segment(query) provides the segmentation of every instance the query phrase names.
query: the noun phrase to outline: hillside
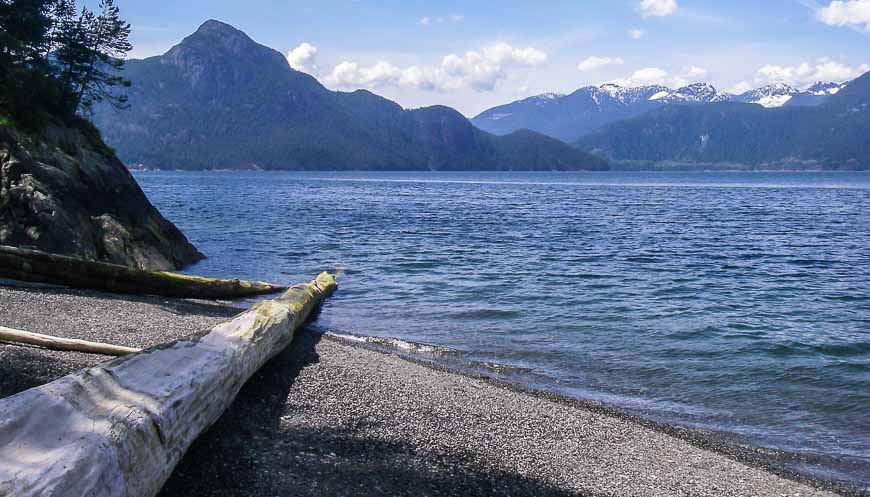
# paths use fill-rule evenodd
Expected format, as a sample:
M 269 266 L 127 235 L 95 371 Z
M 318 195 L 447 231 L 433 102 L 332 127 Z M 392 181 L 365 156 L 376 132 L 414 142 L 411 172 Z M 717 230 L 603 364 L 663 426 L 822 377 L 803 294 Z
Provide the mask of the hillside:
M 241 168 L 303 170 L 317 169 L 364 170 L 563 170 L 607 168 L 603 161 L 550 138 L 532 133 L 500 137 L 481 131 L 455 110 L 440 106 L 409 110 L 367 91 L 336 92 L 326 89 L 313 77 L 291 69 L 282 54 L 254 42 L 246 34 L 218 21 L 208 21 L 193 34 L 162 56 L 128 62 L 125 75 L 134 83 L 129 92 L 130 109 L 118 112 L 103 106 L 93 116 L 108 143 L 115 147 L 126 164 L 165 169 L 237 169 Z
M 472 122 L 481 129 L 496 134 L 506 134 L 521 129 L 533 130 L 568 142 L 572 142 L 609 124 L 641 115 L 651 110 L 672 104 L 694 104 L 701 105 L 725 102 L 751 103 L 766 107 L 799 106 L 818 106 L 843 88 L 846 84 L 818 83 L 804 90 L 799 90 L 783 84 L 770 85 L 737 95 L 721 92 L 711 85 L 704 83 L 695 83 L 675 90 L 659 85 L 628 88 L 613 84 L 583 87 L 568 95 L 546 94 L 529 98 L 490 109 L 473 118 Z
M 699 106 L 673 105 L 654 110 L 638 117 L 609 125 L 579 140 L 576 145 L 587 151 L 593 151 L 615 161 L 641 163 L 727 163 L 766 168 L 829 169 L 870 169 L 870 72 L 854 81 L 819 105 L 811 107 L 790 106 L 767 108 L 752 104 L 722 103 Z

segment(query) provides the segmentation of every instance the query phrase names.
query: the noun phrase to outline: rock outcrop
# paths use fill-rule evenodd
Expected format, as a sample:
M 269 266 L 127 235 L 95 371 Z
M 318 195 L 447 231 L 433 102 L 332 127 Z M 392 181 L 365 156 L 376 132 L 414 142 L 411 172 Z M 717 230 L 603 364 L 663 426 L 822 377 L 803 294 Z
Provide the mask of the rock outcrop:
M 204 258 L 172 222 L 167 221 L 151 204 L 130 173 L 102 141 L 96 131 L 84 124 L 77 129 L 52 125 L 37 137 L 23 133 L 6 126 L 0 126 L 0 244 L 33 249 L 91 260 L 113 263 L 146 270 L 173 270 Z

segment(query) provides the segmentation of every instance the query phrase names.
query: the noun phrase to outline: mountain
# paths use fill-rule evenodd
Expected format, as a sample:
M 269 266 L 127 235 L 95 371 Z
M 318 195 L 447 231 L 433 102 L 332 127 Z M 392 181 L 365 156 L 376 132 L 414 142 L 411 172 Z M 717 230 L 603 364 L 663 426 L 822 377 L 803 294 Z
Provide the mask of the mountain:
M 787 106 L 771 108 L 753 104 L 726 102 L 700 106 L 680 105 L 665 106 L 635 118 L 612 124 L 580 139 L 576 144 L 583 149 L 600 154 L 625 166 L 646 167 L 657 165 L 702 164 L 737 164 L 757 168 L 838 169 L 870 169 L 870 72 L 828 96 L 825 101 L 815 106 Z
M 129 109 L 120 112 L 104 106 L 95 110 L 94 121 L 125 163 L 153 168 L 196 169 L 239 168 L 273 169 L 486 170 L 606 169 L 604 162 L 556 140 L 530 131 L 497 137 L 476 128 L 456 110 L 439 106 L 410 110 L 367 91 L 336 92 L 326 89 L 315 78 L 290 68 L 286 59 L 278 52 L 258 44 L 238 29 L 217 21 L 209 21 L 162 56 L 127 62 L 125 75 L 134 83 L 129 92 Z
M 787 106 L 814 106 L 819 105 L 847 85 L 845 84 L 819 82 L 804 90 L 799 90 L 783 83 L 778 83 L 762 87 L 733 97 L 732 102 L 754 103 L 769 108 Z
M 677 89 L 679 90 L 663 92 L 652 97 L 651 100 L 655 100 L 664 104 L 694 104 L 713 103 L 732 100 L 732 95 L 720 92 L 714 87 L 707 83 L 696 83 Z
M 606 84 L 598 87 L 592 86 L 583 87 L 568 95 L 548 94 L 533 97 L 490 109 L 473 118 L 473 124 L 483 130 L 499 135 L 507 134 L 520 129 L 528 129 L 569 142 L 608 123 L 635 116 L 662 105 L 656 98 L 669 94 L 670 90 L 662 86 L 649 86 L 634 88 L 626 88 L 613 84 Z
M 661 86 L 645 86 L 634 88 L 626 88 L 613 84 L 606 84 L 599 87 L 589 86 L 580 89 L 569 95 L 550 94 L 540 95 L 490 109 L 473 118 L 472 122 L 479 128 L 494 134 L 506 134 L 519 129 L 530 129 L 566 141 L 571 142 L 608 124 L 640 115 L 648 111 L 670 104 L 705 104 L 725 102 L 753 103 L 766 107 L 777 107 L 785 105 L 802 106 L 814 106 L 822 103 L 846 85 L 835 83 L 818 83 L 805 90 L 798 90 L 783 84 L 775 84 L 737 95 L 721 92 L 708 83 L 696 83 L 674 90 Z

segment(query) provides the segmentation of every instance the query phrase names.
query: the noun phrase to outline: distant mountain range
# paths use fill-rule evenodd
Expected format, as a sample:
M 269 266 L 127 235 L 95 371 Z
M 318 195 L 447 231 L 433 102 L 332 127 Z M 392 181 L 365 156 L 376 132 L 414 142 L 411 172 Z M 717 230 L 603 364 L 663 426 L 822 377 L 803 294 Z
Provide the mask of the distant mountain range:
M 162 56 L 127 61 L 125 76 L 134 83 L 129 92 L 130 109 L 119 112 L 104 106 L 95 110 L 94 121 L 125 164 L 164 169 L 229 169 L 248 168 L 271 169 L 470 170 L 566 170 L 607 168 L 606 162 L 555 139 L 525 129 L 499 137 L 476 128 L 455 109 L 439 106 L 408 110 L 368 91 L 336 92 L 326 89 L 315 78 L 290 68 L 286 59 L 278 52 L 254 42 L 244 33 L 219 21 L 209 21 Z
M 731 102 L 710 103 L 703 105 L 667 105 L 635 117 L 607 125 L 579 139 L 576 143 L 582 149 L 594 152 L 619 163 L 623 167 L 649 168 L 709 165 L 715 167 L 731 164 L 761 168 L 870 170 L 870 72 L 844 86 L 818 85 L 802 92 L 792 93 L 790 88 L 783 86 L 756 92 L 746 98 L 745 102 L 755 101 L 763 105 Z M 804 99 L 811 105 L 786 105 L 797 99 Z
M 472 122 L 481 129 L 499 135 L 508 134 L 520 129 L 528 129 L 569 142 L 573 141 L 608 124 L 640 115 L 669 104 L 706 104 L 724 102 L 752 103 L 771 108 L 786 106 L 817 106 L 843 88 L 846 84 L 828 83 L 818 83 L 804 90 L 799 90 L 784 84 L 770 85 L 738 95 L 720 92 L 710 84 L 697 83 L 674 90 L 658 85 L 628 88 L 613 84 L 583 87 L 568 95 L 550 93 L 532 97 L 490 109 L 473 118 Z

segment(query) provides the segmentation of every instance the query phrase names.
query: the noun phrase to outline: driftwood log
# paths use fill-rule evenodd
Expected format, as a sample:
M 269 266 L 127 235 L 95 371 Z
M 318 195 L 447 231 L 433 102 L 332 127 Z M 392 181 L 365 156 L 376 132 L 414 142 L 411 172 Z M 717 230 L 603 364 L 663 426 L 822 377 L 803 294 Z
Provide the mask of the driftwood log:
M 222 415 L 247 380 L 271 358 L 290 343 L 296 330 L 311 317 L 324 298 L 337 287 L 331 275 L 324 273 L 310 283 L 292 287 L 280 298 L 259 303 L 230 321 L 217 326 L 205 336 L 175 342 L 116 359 L 0 401 L 0 497 L 70 496 L 111 497 L 150 497 L 157 494 L 193 441 Z
M 0 278 L 7 278 L 30 282 L 58 284 L 79 288 L 85 288 L 118 293 L 149 294 L 183 298 L 236 298 L 276 293 L 288 287 L 268 283 L 198 277 L 168 272 L 150 272 L 119 265 L 90 261 L 37 251 L 0 245 Z
M 70 339 L 13 329 L 0 326 L 0 342 L 31 345 L 53 350 L 82 352 L 87 353 L 111 356 L 122 356 L 142 351 L 140 349 L 75 339 Z

